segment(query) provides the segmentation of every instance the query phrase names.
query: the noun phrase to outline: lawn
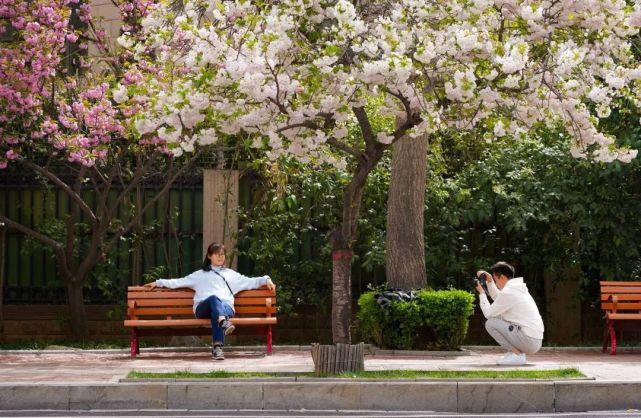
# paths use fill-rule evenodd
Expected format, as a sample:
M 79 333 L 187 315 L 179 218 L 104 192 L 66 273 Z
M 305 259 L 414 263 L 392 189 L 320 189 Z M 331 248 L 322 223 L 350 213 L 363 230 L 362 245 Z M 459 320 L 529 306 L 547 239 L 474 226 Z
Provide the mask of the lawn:
M 387 380 L 402 379 L 553 379 L 582 378 L 587 377 L 575 368 L 565 368 L 561 369 L 541 370 L 478 370 L 470 371 L 414 370 L 401 370 L 367 371 L 340 374 L 330 377 L 334 378 L 359 379 L 383 379 Z M 315 378 L 314 373 L 271 373 L 249 372 L 231 372 L 219 370 L 203 373 L 196 373 L 189 371 L 179 371 L 167 373 L 162 373 L 131 371 L 127 377 L 138 379 L 188 379 L 263 378 L 294 377 Z

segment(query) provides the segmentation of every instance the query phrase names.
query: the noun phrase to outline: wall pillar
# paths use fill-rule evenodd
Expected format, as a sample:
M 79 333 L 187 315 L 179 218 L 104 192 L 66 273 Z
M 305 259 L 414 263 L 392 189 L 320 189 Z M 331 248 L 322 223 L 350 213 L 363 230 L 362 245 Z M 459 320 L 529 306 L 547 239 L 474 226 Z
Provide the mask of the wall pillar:
M 206 169 L 203 173 L 203 254 L 205 254 L 208 245 L 212 242 L 224 243 L 228 256 L 226 264 L 229 268 L 237 269 L 237 257 L 235 252 L 238 229 L 239 170 L 228 170 Z

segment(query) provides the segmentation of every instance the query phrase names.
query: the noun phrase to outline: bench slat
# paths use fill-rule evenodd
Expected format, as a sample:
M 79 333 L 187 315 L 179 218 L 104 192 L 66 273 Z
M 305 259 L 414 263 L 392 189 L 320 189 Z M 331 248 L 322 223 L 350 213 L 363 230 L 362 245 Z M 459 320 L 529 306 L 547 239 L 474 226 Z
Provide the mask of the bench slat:
M 616 306 L 617 313 L 619 311 L 627 311 L 632 310 L 637 311 L 641 311 L 641 302 L 639 303 L 618 302 Z M 614 304 L 612 303 L 604 303 L 601 307 L 602 310 L 612 311 L 614 308 Z
M 634 294 L 641 294 L 641 286 L 637 286 L 635 287 L 631 286 L 628 286 L 624 287 L 617 287 L 619 288 L 613 287 L 601 288 L 601 294 L 611 294 L 616 295 L 624 293 L 629 295 Z
M 161 306 L 193 306 L 193 300 L 189 299 L 145 299 L 141 300 L 136 300 L 136 306 L 138 307 L 145 306 L 149 307 L 154 306 L 156 307 Z
M 210 319 L 174 319 L 170 320 L 164 319 L 159 320 L 125 320 L 123 324 L 127 327 L 160 327 L 164 328 L 169 327 L 211 327 Z M 239 318 L 235 317 L 230 319 L 233 324 L 240 325 L 276 325 L 278 320 L 274 317 L 266 318 Z
M 609 301 L 611 296 L 617 296 L 619 301 L 641 301 L 641 294 L 620 294 L 613 293 L 609 294 L 602 294 L 601 297 L 601 302 L 605 302 Z
M 171 289 L 173 290 L 160 292 L 154 291 L 144 291 L 128 292 L 127 299 L 144 299 L 165 298 L 169 297 L 174 298 L 188 298 L 193 299 L 194 291 L 179 290 Z
M 144 306 L 148 307 L 152 306 L 156 307 L 165 306 L 169 307 L 182 306 L 193 306 L 193 299 L 139 299 L 134 301 L 138 307 Z M 235 306 L 239 307 L 242 306 L 265 306 L 265 298 L 242 298 L 240 299 L 235 299 Z M 272 298 L 272 304 L 275 304 L 275 298 Z
M 600 286 L 639 286 L 640 282 L 636 281 L 600 281 Z
M 193 307 L 158 306 L 156 307 L 148 307 L 136 308 L 130 311 L 130 316 L 136 316 L 140 317 L 144 316 L 175 315 L 188 315 L 193 317 Z M 265 306 L 260 307 L 258 306 L 240 306 L 235 308 L 236 314 L 261 314 L 264 316 L 268 312 Z M 274 306 L 268 311 L 274 315 L 277 311 Z
M 150 294 L 168 292 L 186 292 L 193 296 L 194 290 L 187 288 L 178 288 L 174 289 L 166 288 L 155 288 L 151 290 L 142 286 L 128 286 L 128 293 L 141 293 Z M 245 295 L 255 297 L 260 297 L 275 296 L 275 292 L 265 288 L 261 288 L 259 289 L 245 290 L 238 293 L 235 297 L 241 297 Z
M 641 313 L 608 313 L 607 315 L 609 319 L 616 320 L 641 320 Z
M 234 305 L 237 306 L 250 305 L 265 306 L 265 298 L 235 298 Z M 271 296 L 271 300 L 272 304 L 276 304 L 276 298 Z

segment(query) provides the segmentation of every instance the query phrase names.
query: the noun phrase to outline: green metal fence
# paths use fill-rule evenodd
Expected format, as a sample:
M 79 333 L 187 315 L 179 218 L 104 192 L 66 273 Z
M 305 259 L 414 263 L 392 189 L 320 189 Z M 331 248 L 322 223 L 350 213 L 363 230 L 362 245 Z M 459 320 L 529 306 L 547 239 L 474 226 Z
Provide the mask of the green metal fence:
M 202 260 L 202 181 L 190 179 L 175 186 L 166 198 L 158 201 L 144 217 L 142 239 L 134 239 L 132 234 L 127 235 L 108 257 L 108 262 L 98 267 L 87 282 L 85 294 L 88 303 L 115 303 L 120 300 L 127 285 L 141 283 L 144 275 L 156 272 L 164 277 L 179 277 L 192 271 Z M 14 230 L 7 230 L 4 234 L 4 261 L 3 299 L 5 303 L 64 303 L 66 298 L 64 285 L 57 271 L 57 264 L 51 251 Z M 5 184 L 0 187 L 0 210 L 10 218 L 32 228 L 52 234 L 61 233 L 61 223 L 69 208 L 68 196 L 60 190 L 48 190 L 36 185 Z M 144 200 L 152 198 L 157 190 L 150 185 L 143 190 Z M 83 190 L 90 202 L 91 190 Z M 88 238 L 79 234 L 80 245 Z

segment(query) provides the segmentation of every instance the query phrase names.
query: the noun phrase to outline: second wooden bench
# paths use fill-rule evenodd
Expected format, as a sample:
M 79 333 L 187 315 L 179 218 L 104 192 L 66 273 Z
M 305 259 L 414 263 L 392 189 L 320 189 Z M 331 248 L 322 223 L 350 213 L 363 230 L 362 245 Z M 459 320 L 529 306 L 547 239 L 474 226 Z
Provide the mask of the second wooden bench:
M 608 344 L 610 341 L 611 349 L 610 354 L 615 355 L 617 344 L 617 334 L 624 330 L 641 330 L 641 282 L 600 281 L 601 307 L 605 312 L 604 317 L 605 322 L 604 329 L 603 352 L 607 352 Z

